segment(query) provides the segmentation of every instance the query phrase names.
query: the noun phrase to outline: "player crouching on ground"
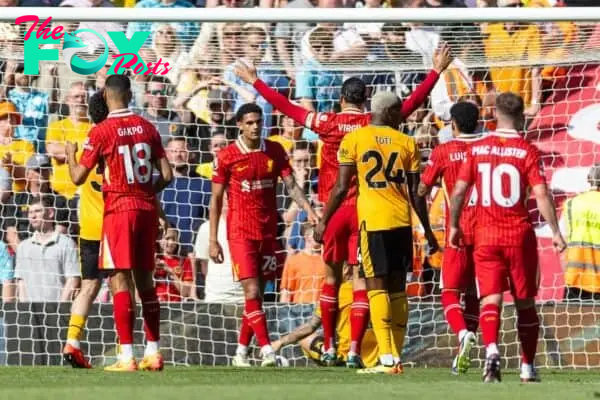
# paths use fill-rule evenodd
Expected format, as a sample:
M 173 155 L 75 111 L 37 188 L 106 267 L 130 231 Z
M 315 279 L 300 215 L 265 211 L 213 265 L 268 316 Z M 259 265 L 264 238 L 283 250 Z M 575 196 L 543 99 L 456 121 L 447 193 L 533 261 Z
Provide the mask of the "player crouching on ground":
M 361 274 L 365 277 L 368 292 L 372 327 L 377 340 L 380 366 L 357 371 L 361 373 L 400 374 L 403 370 L 400 360 L 408 317 L 408 305 L 405 290 L 407 272 L 412 271 L 413 248 L 411 214 L 411 202 L 421 222 L 432 253 L 439 248 L 429 222 L 426 200 L 417 195 L 420 171 L 420 156 L 415 140 L 393 128 L 399 126 L 403 119 L 400 99 L 393 92 L 378 92 L 371 101 L 372 117 L 371 124 L 347 134 L 342 140 L 338 153 L 339 170 L 336 182 L 324 212 L 322 220 L 315 230 L 315 239 L 320 243 L 327 224 L 344 199 L 354 177 L 358 178 L 357 212 L 360 229 L 360 256 Z M 409 193 L 405 191 L 404 183 L 408 183 Z
M 534 364 L 540 325 L 535 303 L 539 282 L 538 254 L 536 237 L 526 203 L 529 196 L 529 187 L 533 190 L 539 210 L 553 232 L 553 246 L 558 251 L 563 251 L 566 246 L 559 229 L 554 202 L 546 184 L 543 166 L 538 149 L 519 135 L 525 121 L 523 98 L 513 93 L 507 92 L 498 96 L 496 102 L 497 129 L 488 136 L 473 143 L 460 170 L 451 201 L 451 226 L 449 241 L 453 247 L 460 247 L 461 236 L 460 219 L 469 188 L 473 186 L 477 195 L 475 199 L 474 256 L 477 283 L 481 302 L 480 325 L 484 345 L 486 349 L 486 360 L 483 373 L 483 382 L 501 382 L 498 342 L 503 294 L 509 281 L 517 312 L 517 330 L 521 346 L 521 381 L 526 382 L 538 382 L 539 378 Z
M 325 351 L 323 332 L 318 330 L 322 325 L 318 306 L 310 321 L 300 326 L 293 331 L 272 343 L 273 349 L 277 352 L 286 346 L 299 343 L 305 354 L 318 365 L 323 366 L 322 357 Z M 344 280 L 338 292 L 339 306 L 337 324 L 337 355 L 338 365 L 346 365 L 351 347 L 351 307 L 353 303 L 353 295 L 352 270 L 351 266 L 344 266 Z M 362 340 L 360 357 L 365 367 L 369 368 L 376 367 L 378 360 L 378 350 L 376 338 L 372 329 L 367 329 Z M 405 329 L 392 326 L 393 330 Z
M 153 274 L 155 263 L 155 246 L 158 233 L 159 206 L 157 207 L 156 194 L 166 187 L 172 179 L 172 172 L 157 130 L 150 122 L 130 111 L 128 107 L 132 97 L 130 79 L 123 75 L 112 75 L 107 78 L 103 94 L 110 112 L 106 120 L 92 128 L 85 144 L 79 165 L 74 157 L 78 147 L 71 143 L 67 144 L 69 170 L 72 181 L 77 185 L 82 185 L 100 162 L 105 166 L 104 173 L 103 192 L 105 201 L 101 247 L 99 257 L 99 268 L 108 273 L 113 297 L 115 324 L 120 343 L 120 352 L 118 360 L 114 365 L 104 368 L 108 371 L 127 372 L 138 370 L 138 365 L 133 355 L 133 338 L 134 304 L 130 294 L 134 282 L 142 302 L 142 311 L 147 342 L 144 357 L 139 366 L 141 370 L 162 370 L 164 362 L 159 350 L 160 322 L 160 308 L 154 287 Z M 153 169 L 159 172 L 158 179 L 153 183 Z
M 452 365 L 452 373 L 466 373 L 470 365 L 470 351 L 475 344 L 479 315 L 479 300 L 477 296 L 475 281 L 475 270 L 473 258 L 473 244 L 474 206 L 468 203 L 459 222 L 463 233 L 463 248 L 455 249 L 448 245 L 448 236 L 446 236 L 446 245 L 444 250 L 441 277 L 441 301 L 447 323 L 458 337 L 459 351 Z M 419 196 L 426 196 L 440 179 L 445 200 L 445 228 L 448 233 L 450 229 L 449 199 L 454 187 L 461 167 L 468 150 L 481 137 L 476 133 L 479 126 L 479 108 L 471 102 L 458 102 L 450 109 L 453 137 L 451 141 L 435 147 L 428 161 L 419 186 Z M 464 292 L 465 306 L 464 315 L 460 300 L 460 294 Z
M 239 336 L 239 340 L 233 365 L 239 367 L 249 367 L 248 350 L 252 337 L 256 335 L 262 358 L 262 366 L 276 366 L 276 355 L 271 346 L 262 300 L 265 282 L 279 278 L 282 265 L 275 256 L 280 247 L 277 238 L 278 215 L 276 201 L 276 188 L 279 177 L 283 181 L 291 198 L 308 213 L 308 220 L 315 225 L 318 218 L 295 179 L 286 153 L 281 144 L 262 139 L 263 112 L 259 106 L 251 103 L 241 106 L 236 115 L 240 136 L 236 141 L 219 152 L 215 161 L 210 208 L 209 256 L 217 264 L 223 263 L 223 251 L 217 239 L 217 235 L 225 190 L 228 198 L 228 212 L 227 235 L 235 279 L 241 281 L 245 297 L 245 304 Z

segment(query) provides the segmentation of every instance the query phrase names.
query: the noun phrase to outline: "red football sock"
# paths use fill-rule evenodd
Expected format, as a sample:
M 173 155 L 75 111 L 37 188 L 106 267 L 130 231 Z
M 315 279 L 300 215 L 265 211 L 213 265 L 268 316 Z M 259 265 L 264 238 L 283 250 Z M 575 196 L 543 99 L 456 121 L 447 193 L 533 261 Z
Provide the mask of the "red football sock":
M 442 290 L 441 295 L 441 302 L 444 312 L 445 319 L 453 332 L 457 335 L 462 331 L 467 329 L 462 307 L 460 303 L 460 293 L 454 290 Z
M 324 338 L 324 345 L 325 351 L 335 347 L 336 326 L 338 309 L 337 288 L 335 285 L 324 283 L 320 295 L 320 304 L 321 316 Z
M 518 311 L 517 329 L 522 349 L 522 363 L 533 364 L 536 354 L 540 323 L 537 312 L 536 307 L 532 307 Z
M 478 328 L 479 322 L 479 311 L 480 305 L 478 297 L 476 295 L 466 294 L 464 298 L 465 303 L 464 310 L 464 317 L 466 324 L 468 330 L 472 332 L 476 332 Z
M 262 303 L 261 299 L 245 299 L 245 312 L 249 323 L 256 336 L 259 346 L 262 347 L 270 344 L 269 335 L 265 315 L 262 309 Z
M 242 321 L 239 334 L 238 343 L 243 346 L 248 347 L 250 344 L 254 333 L 245 312 L 244 312 L 242 316 Z
M 127 345 L 133 343 L 133 331 L 132 316 L 134 312 L 132 307 L 132 303 L 129 291 L 122 291 L 115 294 L 113 300 L 113 310 L 116 329 L 120 344 Z
M 153 289 L 139 293 L 142 304 L 142 314 L 144 322 L 144 327 L 146 339 L 148 341 L 158 342 L 160 338 L 160 306 L 154 287 Z
M 360 355 L 361 349 L 361 345 L 369 320 L 369 300 L 366 290 L 357 290 L 353 292 L 353 301 L 350 314 L 351 340 L 350 351 Z
M 480 327 L 482 334 L 482 338 L 483 342 L 486 347 L 491 344 L 498 344 L 498 339 L 500 324 L 500 306 L 493 304 L 486 304 L 481 308 L 480 321 Z

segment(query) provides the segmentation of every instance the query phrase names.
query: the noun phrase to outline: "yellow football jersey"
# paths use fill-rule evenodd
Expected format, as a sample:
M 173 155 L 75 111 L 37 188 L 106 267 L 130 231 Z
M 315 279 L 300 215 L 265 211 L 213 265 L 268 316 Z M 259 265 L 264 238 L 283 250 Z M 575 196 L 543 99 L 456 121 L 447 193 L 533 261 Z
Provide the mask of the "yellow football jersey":
M 102 227 L 104 204 L 102 192 L 102 175 L 97 168 L 96 170 L 91 171 L 85 183 L 80 188 L 79 212 L 80 232 L 80 238 L 87 240 L 100 241 L 102 236 Z M 78 154 L 78 160 L 82 153 L 83 149 L 82 147 Z
M 66 118 L 50 123 L 48 127 L 46 141 L 64 144 L 68 141 L 77 143 L 78 147 L 81 149 L 91 127 L 91 123 L 83 121 L 75 123 L 69 118 Z M 53 173 L 51 177 L 51 184 L 53 189 L 70 200 L 76 193 L 78 188 L 71 182 L 67 163 L 60 164 L 54 159 L 52 159 Z
M 0 145 L 0 159 L 4 158 L 7 153 L 11 153 L 13 164 L 24 166 L 29 159 L 31 157 L 35 154 L 35 150 L 33 144 L 27 141 L 14 139 L 8 144 L 4 144 Z M 24 191 L 26 188 L 26 183 L 25 179 L 14 179 L 13 184 L 13 190 L 15 193 Z
M 360 226 L 367 231 L 389 230 L 401 227 L 411 226 L 411 209 L 406 186 L 406 173 L 420 173 L 420 158 L 416 143 L 413 138 L 387 126 L 379 126 L 369 125 L 347 134 L 342 141 L 338 153 L 338 160 L 340 165 L 355 165 L 357 169 L 358 191 L 357 208 Z

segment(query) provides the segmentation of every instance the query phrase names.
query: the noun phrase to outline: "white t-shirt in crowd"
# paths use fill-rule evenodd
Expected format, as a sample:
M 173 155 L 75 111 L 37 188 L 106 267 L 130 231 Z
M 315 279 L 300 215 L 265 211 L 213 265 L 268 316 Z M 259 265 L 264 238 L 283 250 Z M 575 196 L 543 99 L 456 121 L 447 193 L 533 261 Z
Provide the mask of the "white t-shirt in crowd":
M 194 251 L 197 258 L 203 260 L 208 260 L 207 275 L 205 281 L 205 302 L 224 303 L 236 303 L 244 301 L 243 289 L 240 283 L 234 281 L 232 270 L 232 266 L 230 253 L 228 245 L 226 229 L 226 221 L 222 217 L 219 227 L 217 239 L 222 247 L 224 262 L 221 264 L 216 264 L 209 258 L 209 222 L 207 221 L 200 226 L 195 245 Z

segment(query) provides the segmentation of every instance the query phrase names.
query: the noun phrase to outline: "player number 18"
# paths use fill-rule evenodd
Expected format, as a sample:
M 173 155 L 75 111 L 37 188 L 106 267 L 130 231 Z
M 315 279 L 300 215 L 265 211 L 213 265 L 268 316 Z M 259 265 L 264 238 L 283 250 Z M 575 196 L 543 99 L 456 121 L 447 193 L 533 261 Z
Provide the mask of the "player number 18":
M 123 158 L 128 185 L 136 182 L 143 184 L 149 182 L 152 174 L 151 155 L 151 148 L 149 144 L 145 143 L 136 143 L 131 150 L 130 145 L 123 145 L 118 147 L 118 152 Z
M 481 205 L 485 207 L 489 207 L 492 201 L 499 206 L 507 208 L 512 207 L 518 203 L 521 196 L 520 174 L 516 167 L 510 164 L 500 164 L 493 168 L 490 163 L 480 163 L 478 166 L 478 172 L 481 176 Z M 508 197 L 504 195 L 502 188 L 502 181 L 504 176 L 508 177 L 509 187 Z M 476 205 L 478 198 L 478 194 L 474 187 L 471 196 L 467 205 Z

